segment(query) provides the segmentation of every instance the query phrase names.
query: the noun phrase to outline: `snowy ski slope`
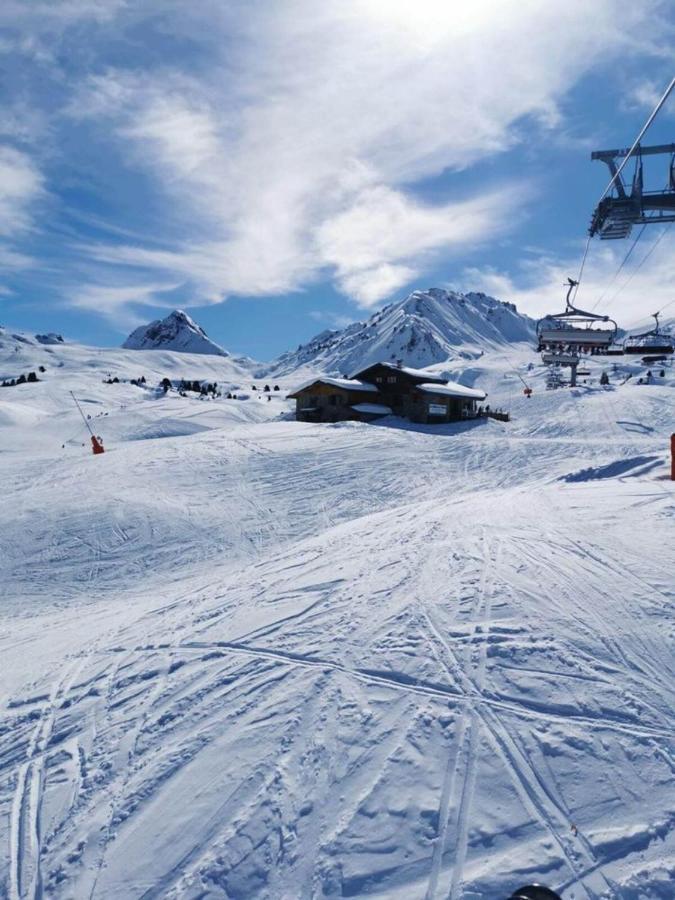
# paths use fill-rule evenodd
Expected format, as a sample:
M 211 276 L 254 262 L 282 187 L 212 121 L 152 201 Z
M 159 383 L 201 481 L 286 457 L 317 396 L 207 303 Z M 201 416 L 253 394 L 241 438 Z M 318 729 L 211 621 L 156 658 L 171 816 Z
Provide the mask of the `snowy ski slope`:
M 522 346 L 447 373 L 488 389 L 490 404 L 511 409 L 513 420 L 432 427 L 300 424 L 289 420 L 286 400 L 202 401 L 100 382 L 114 364 L 121 376 L 165 375 L 161 352 L 107 351 L 103 360 L 56 347 L 64 366 L 41 382 L 0 390 L 0 540 L 3 619 L 0 644 L 0 895 L 12 898 L 450 898 L 501 898 L 523 881 L 543 880 L 574 900 L 670 898 L 675 894 L 675 706 L 673 486 L 667 478 L 668 438 L 673 426 L 674 372 L 652 385 L 598 385 L 599 364 L 591 363 L 593 384 L 546 392 L 542 367 L 525 372 L 533 353 Z M 90 456 L 67 390 L 80 396 L 107 445 L 103 457 Z M 205 376 L 225 383 L 224 359 L 199 357 Z M 535 395 L 527 401 L 514 369 L 531 381 Z

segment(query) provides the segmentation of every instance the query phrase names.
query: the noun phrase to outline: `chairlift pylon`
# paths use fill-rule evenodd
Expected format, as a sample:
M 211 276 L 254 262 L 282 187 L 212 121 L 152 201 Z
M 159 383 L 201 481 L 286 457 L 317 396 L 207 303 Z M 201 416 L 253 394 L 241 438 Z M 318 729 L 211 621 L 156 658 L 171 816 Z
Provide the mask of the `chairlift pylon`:
M 661 331 L 659 324 L 659 312 L 651 315 L 655 320 L 655 327 L 649 331 L 627 337 L 624 342 L 623 349 L 625 354 L 656 354 L 660 355 L 673 353 L 675 349 L 673 338 L 671 335 Z
M 536 331 L 538 338 L 538 351 L 578 353 L 583 352 L 603 352 L 612 344 L 617 332 L 617 323 L 608 316 L 585 311 L 574 306 L 571 299 L 572 293 L 578 282 L 569 277 L 565 311 L 560 313 L 548 314 L 537 322 Z M 605 323 L 607 327 L 596 327 Z

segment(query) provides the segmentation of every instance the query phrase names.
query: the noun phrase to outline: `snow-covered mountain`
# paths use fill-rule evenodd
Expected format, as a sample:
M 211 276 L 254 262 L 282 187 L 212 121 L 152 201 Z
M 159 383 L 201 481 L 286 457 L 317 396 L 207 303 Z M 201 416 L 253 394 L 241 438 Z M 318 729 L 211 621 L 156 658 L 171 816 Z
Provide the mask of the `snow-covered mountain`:
M 229 353 L 217 344 L 209 339 L 206 333 L 191 317 L 181 310 L 175 310 L 162 320 L 156 320 L 145 326 L 141 326 L 133 331 L 121 346 L 125 349 L 139 350 L 158 349 L 192 353 L 229 356 Z
M 323 331 L 306 344 L 282 355 L 271 365 L 270 373 L 285 374 L 306 367 L 329 373 L 347 373 L 375 362 L 401 360 L 406 366 L 423 367 L 455 359 L 476 359 L 485 351 L 516 342 L 533 341 L 535 321 L 518 312 L 515 305 L 497 300 L 482 293 L 459 293 L 436 288 L 415 292 L 407 297 L 376 312 L 365 322 L 354 323 L 341 330 Z

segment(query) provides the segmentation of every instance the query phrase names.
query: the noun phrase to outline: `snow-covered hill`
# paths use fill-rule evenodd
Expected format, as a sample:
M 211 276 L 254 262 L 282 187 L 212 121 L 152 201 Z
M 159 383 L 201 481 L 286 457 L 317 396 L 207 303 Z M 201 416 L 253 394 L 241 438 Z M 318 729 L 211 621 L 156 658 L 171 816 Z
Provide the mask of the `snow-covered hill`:
M 15 377 L 30 368 L 36 369 L 41 365 L 64 372 L 81 372 L 89 370 L 102 376 L 138 377 L 142 372 L 153 378 L 166 376 L 172 378 L 188 377 L 194 372 L 193 378 L 207 378 L 218 381 L 217 374 L 222 375 L 221 380 L 248 380 L 253 372 L 260 368 L 260 363 L 245 356 L 234 356 L 224 351 L 219 354 L 198 351 L 194 352 L 158 345 L 154 348 L 102 348 L 85 345 L 65 339 L 59 334 L 33 335 L 0 326 L 0 380 Z
M 135 329 L 123 343 L 122 348 L 137 350 L 170 350 L 178 352 L 224 356 L 229 356 L 228 352 L 208 338 L 205 331 L 188 315 L 183 310 L 175 310 L 162 320 L 156 320 L 147 325 Z
M 514 419 L 413 427 L 393 419 L 382 425 L 317 425 L 287 421 L 283 392 L 252 392 L 250 372 L 230 358 L 156 351 L 103 350 L 0 333 L 0 372 L 12 376 L 35 369 L 40 379 L 0 390 L 0 897 L 111 900 L 141 897 L 247 900 L 374 898 L 393 900 L 497 900 L 524 882 L 548 882 L 567 900 L 666 900 L 675 880 L 675 721 L 673 492 L 667 474 L 675 379 L 672 365 L 640 385 L 641 362 L 590 358 L 579 388 L 545 391 L 545 370 L 527 345 L 497 344 L 479 358 L 438 363 L 464 382 L 481 384 Z M 203 400 L 154 390 L 161 376 L 215 379 L 248 399 Z M 68 390 L 74 390 L 108 449 L 92 456 Z M 597 383 L 604 368 L 611 372 L 607 389 Z M 526 400 L 520 375 L 535 389 Z M 130 384 L 143 374 L 153 385 Z
M 404 299 L 381 309 L 364 322 L 355 323 L 342 330 L 324 331 L 307 344 L 283 355 L 271 365 L 269 371 L 277 375 L 304 369 L 336 374 L 347 374 L 375 362 L 402 360 L 403 364 L 418 368 L 455 359 L 476 359 L 483 352 L 514 343 L 534 341 L 535 321 L 517 311 L 513 304 L 505 303 L 481 293 L 463 294 L 432 288 L 426 291 L 416 291 Z
M 260 365 L 250 359 L 160 350 L 130 350 L 92 347 L 58 339 L 45 343 L 42 335 L 34 336 L 0 327 L 0 385 L 34 377 L 39 380 L 0 388 L 0 453 L 9 449 L 40 448 L 48 453 L 64 445 L 78 447 L 87 437 L 69 391 L 74 392 L 95 420 L 106 443 L 174 434 L 186 434 L 212 427 L 221 427 L 228 421 L 257 421 L 281 414 L 281 392 L 275 393 L 272 406 L 257 401 L 258 393 L 251 390 L 256 381 L 252 374 Z M 164 377 L 177 384 L 182 380 L 217 383 L 222 393 L 235 392 L 240 400 L 198 403 L 195 397 L 183 398 L 173 391 L 166 398 L 157 388 Z M 104 423 L 97 420 L 106 416 Z

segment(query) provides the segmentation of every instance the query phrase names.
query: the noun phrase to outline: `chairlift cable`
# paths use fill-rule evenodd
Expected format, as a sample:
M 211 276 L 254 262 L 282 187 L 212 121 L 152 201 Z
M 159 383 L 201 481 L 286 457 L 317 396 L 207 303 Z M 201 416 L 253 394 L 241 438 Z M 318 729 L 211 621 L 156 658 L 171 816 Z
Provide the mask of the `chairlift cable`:
M 668 309 L 669 307 L 675 303 L 675 299 L 670 301 L 664 306 L 657 310 L 656 315 L 660 316 L 664 310 Z M 654 318 L 654 314 L 651 315 L 642 319 L 638 320 L 633 327 L 635 328 L 639 326 L 643 322 L 648 322 L 650 318 Z
M 616 182 L 627 163 L 632 156 L 663 105 L 668 98 L 675 85 L 675 77 L 673 77 L 668 86 L 653 110 L 624 159 L 619 166 L 599 199 L 598 204 L 605 198 Z
M 600 304 L 616 281 L 622 270 L 635 249 L 647 226 L 645 222 L 628 250 L 611 280 L 595 303 L 591 308 L 593 312 L 597 307 Z
M 615 273 L 612 279 L 594 305 L 590 311 L 594 311 L 604 298 L 614 283 L 630 257 L 642 236 L 646 228 L 649 223 L 645 222 L 636 236 Z M 666 187 L 669 185 L 666 182 Z
M 608 308 L 614 301 L 619 294 L 624 290 L 654 251 L 667 232 L 669 226 L 666 226 L 628 277 L 618 288 L 607 302 L 604 308 Z
M 663 94 L 652 111 L 649 117 L 643 126 L 633 144 L 613 175 L 598 201 L 598 206 L 611 190 L 627 164 L 628 160 L 632 158 L 641 141 L 675 86 L 675 77 L 673 77 Z M 577 279 L 577 283 L 572 298 L 572 302 L 575 301 L 584 271 L 586 261 L 590 246 L 591 236 L 589 233 L 586 243 Z
M 573 293 L 571 297 L 571 305 L 574 305 L 579 288 L 583 275 L 586 262 L 590 247 L 591 239 L 592 239 L 590 233 L 587 238 L 585 247 L 579 271 Z

